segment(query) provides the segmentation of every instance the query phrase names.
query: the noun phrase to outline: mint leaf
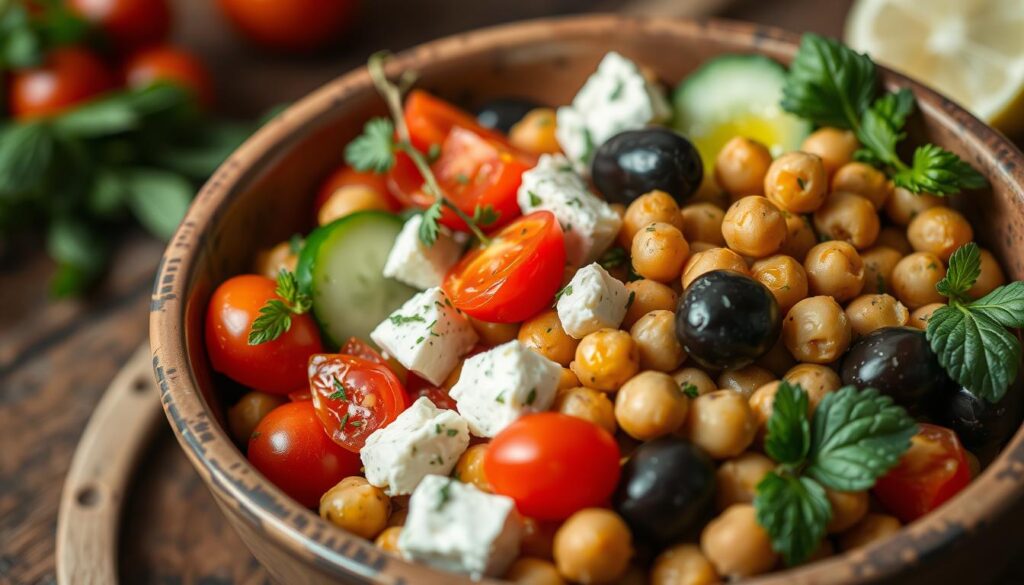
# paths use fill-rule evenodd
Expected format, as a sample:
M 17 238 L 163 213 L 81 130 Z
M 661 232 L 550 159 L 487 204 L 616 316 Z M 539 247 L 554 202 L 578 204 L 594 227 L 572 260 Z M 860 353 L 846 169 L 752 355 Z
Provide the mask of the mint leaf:
M 57 144 L 51 128 L 44 122 L 30 122 L 9 124 L 0 134 L 0 193 L 4 194 L 17 193 L 38 188 L 42 185 L 54 161 Z
M 896 172 L 892 178 L 894 184 L 914 193 L 926 192 L 937 195 L 949 195 L 958 193 L 965 189 L 979 189 L 987 186 L 987 181 L 981 174 L 955 154 L 933 144 L 927 144 L 917 148 L 914 153 L 912 166 Z
M 372 171 L 378 173 L 387 172 L 395 163 L 394 125 L 388 118 L 378 117 L 370 119 L 365 125 L 363 133 L 348 144 L 345 150 L 345 159 L 348 164 L 360 171 Z
M 782 475 L 770 471 L 757 486 L 754 504 L 758 522 L 771 537 L 773 549 L 782 555 L 789 566 L 805 562 L 819 547 L 826 533 L 826 527 L 832 516 L 831 506 L 822 486 L 811 478 Z
M 1005 394 L 1008 387 L 1016 378 L 1021 358 L 1021 346 L 1019 340 L 1008 331 L 1002 319 L 1012 323 L 1021 316 L 1006 312 L 1005 307 L 1019 307 L 1022 301 L 1019 297 L 1020 285 L 1007 292 L 1003 286 L 975 303 L 964 305 L 956 302 L 936 310 L 928 321 L 926 333 L 932 349 L 939 361 L 951 378 L 979 397 L 991 402 L 998 402 Z M 1007 304 L 990 304 L 992 295 L 996 294 Z
M 784 381 L 779 384 L 773 403 L 771 416 L 767 422 L 767 435 L 765 441 L 765 452 L 778 463 L 789 465 L 798 465 L 804 461 L 809 451 L 811 437 L 808 416 L 808 395 L 800 386 Z
M 837 41 L 808 33 L 803 35 L 799 49 L 792 63 L 783 89 L 782 108 L 791 113 L 810 120 L 816 124 L 851 129 L 857 129 L 863 112 L 869 108 L 876 89 L 877 78 L 874 63 L 865 55 L 857 53 Z
M 126 172 L 124 176 L 128 204 L 133 214 L 148 231 L 158 238 L 169 240 L 173 235 L 189 207 L 194 191 L 193 185 L 187 180 L 176 173 L 150 168 L 136 168 Z
M 1024 281 L 1018 281 L 997 288 L 983 297 L 969 304 L 970 310 L 981 312 L 1006 327 L 1015 328 L 1024 327 Z
M 976 244 L 972 242 L 958 248 L 950 257 L 946 276 L 936 284 L 936 290 L 941 294 L 952 299 L 963 300 L 970 289 L 975 283 L 980 275 L 981 270 L 980 257 L 980 250 Z

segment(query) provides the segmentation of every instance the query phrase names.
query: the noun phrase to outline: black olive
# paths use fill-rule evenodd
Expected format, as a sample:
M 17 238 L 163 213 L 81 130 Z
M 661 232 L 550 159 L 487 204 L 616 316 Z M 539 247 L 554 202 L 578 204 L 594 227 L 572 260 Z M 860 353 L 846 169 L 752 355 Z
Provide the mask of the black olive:
M 612 137 L 598 148 L 592 163 L 592 177 L 595 185 L 608 201 L 628 204 L 639 196 L 654 190 L 664 191 L 681 203 L 689 199 L 700 187 L 703 177 L 703 164 L 696 148 L 686 138 L 666 128 L 653 127 L 640 130 L 625 131 Z
M 665 544 L 696 535 L 712 514 L 715 490 L 715 466 L 710 457 L 698 447 L 678 437 L 667 436 L 640 445 L 623 467 L 621 478 L 613 498 L 613 506 L 630 527 L 636 539 L 647 544 Z
M 998 449 L 1010 437 L 1020 424 L 1024 402 L 1021 398 L 1020 388 L 1011 387 L 1006 394 L 999 402 L 993 403 L 978 397 L 962 386 L 939 398 L 932 414 L 936 423 L 953 430 L 966 448 L 981 456 L 994 449 Z
M 874 387 L 914 415 L 923 413 L 934 405 L 935 401 L 955 388 L 930 347 L 924 331 L 907 327 L 886 327 L 872 332 L 855 342 L 843 358 L 840 374 L 843 383 L 861 388 Z
M 487 128 L 495 129 L 507 134 L 511 128 L 531 111 L 541 105 L 532 101 L 521 98 L 498 98 L 488 102 L 478 109 L 476 115 L 478 123 Z
M 690 356 L 706 367 L 728 369 L 743 367 L 771 350 L 778 339 L 781 325 L 779 307 L 773 295 L 764 285 L 744 275 L 728 270 L 716 270 L 703 275 L 692 282 L 679 301 L 676 317 L 676 336 Z

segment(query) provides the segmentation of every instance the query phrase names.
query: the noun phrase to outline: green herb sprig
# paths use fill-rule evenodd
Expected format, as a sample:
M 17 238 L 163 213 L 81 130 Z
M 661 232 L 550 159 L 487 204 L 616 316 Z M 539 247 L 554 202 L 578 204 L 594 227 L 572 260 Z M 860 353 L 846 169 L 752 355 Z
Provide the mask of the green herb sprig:
M 293 315 L 300 315 L 309 311 L 312 306 L 312 300 L 310 296 L 300 292 L 296 276 L 283 268 L 279 273 L 275 293 L 278 298 L 269 300 L 259 311 L 259 315 L 253 322 L 248 338 L 248 345 L 257 345 L 274 340 L 290 330 Z
M 24 2 L 10 1 L 0 3 L 0 69 L 23 68 L 36 66 L 42 63 L 48 50 L 58 46 L 79 43 L 90 40 L 95 36 L 91 25 L 72 12 L 65 3 L 57 0 L 36 0 L 34 4 L 35 13 L 30 13 Z

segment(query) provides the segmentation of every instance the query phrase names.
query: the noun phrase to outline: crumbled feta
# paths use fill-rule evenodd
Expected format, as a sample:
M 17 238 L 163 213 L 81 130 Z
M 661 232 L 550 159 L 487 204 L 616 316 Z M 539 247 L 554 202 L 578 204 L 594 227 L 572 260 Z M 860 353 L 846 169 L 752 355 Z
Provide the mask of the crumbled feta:
M 642 128 L 649 124 L 662 121 L 670 117 L 670 108 L 661 88 L 647 80 L 635 63 L 615 52 L 608 52 L 573 100 L 572 105 L 558 108 L 556 119 L 556 136 L 560 145 L 579 173 L 587 175 L 593 155 L 597 148 L 613 136 L 624 131 Z
M 575 171 L 563 155 L 542 155 L 537 165 L 523 174 L 522 182 L 517 194 L 517 201 L 524 214 L 540 209 L 552 212 L 558 220 L 564 231 L 567 260 L 570 266 L 576 268 L 596 260 L 613 242 L 623 223 L 616 212 L 604 201 L 591 192 L 582 178 Z
M 561 374 L 560 365 L 529 349 L 518 340 L 513 340 L 465 360 L 458 382 L 451 388 L 450 395 L 456 402 L 459 412 L 467 420 L 471 432 L 476 436 L 493 437 L 524 413 L 547 410 L 553 401 Z
M 610 275 L 606 270 L 597 263 L 593 263 L 579 270 L 559 294 L 556 306 L 558 316 L 566 333 L 577 339 L 603 328 L 618 328 L 626 313 L 629 301 L 628 293 L 624 284 Z
M 375 343 L 405 367 L 435 385 L 440 385 L 455 367 L 461 357 L 471 349 L 478 338 L 468 319 L 455 308 L 440 288 L 434 287 L 415 295 L 371 332 L 370 337 Z
M 443 226 L 433 246 L 427 246 L 419 239 L 419 231 L 423 220 L 422 215 L 416 214 L 406 221 L 388 255 L 383 271 L 384 276 L 395 279 L 421 290 L 440 286 L 444 277 L 451 267 L 458 262 L 462 252 L 462 244 Z
M 398 539 L 398 548 L 403 557 L 445 570 L 466 573 L 476 578 L 503 575 L 518 555 L 523 531 L 521 519 L 516 511 L 513 500 L 505 496 L 488 494 L 472 486 L 447 477 L 430 475 L 421 482 L 410 499 L 408 516 Z
M 421 397 L 387 426 L 375 431 L 367 437 L 365 444 L 360 453 L 367 481 L 374 486 L 383 488 L 388 495 L 410 494 L 428 474 L 449 474 L 470 442 L 467 421 L 454 410 L 438 409 L 427 397 Z

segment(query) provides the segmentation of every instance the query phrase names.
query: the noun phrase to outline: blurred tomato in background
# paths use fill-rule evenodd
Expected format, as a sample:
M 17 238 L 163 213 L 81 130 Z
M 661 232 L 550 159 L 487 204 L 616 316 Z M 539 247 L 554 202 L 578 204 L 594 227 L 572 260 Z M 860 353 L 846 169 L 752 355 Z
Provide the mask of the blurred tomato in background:
M 351 25 L 358 9 L 358 0 L 218 0 L 218 4 L 237 29 L 254 42 L 272 49 L 299 52 L 308 52 L 328 45 L 338 40 L 340 34 Z
M 23 119 L 56 114 L 112 88 L 114 84 L 114 76 L 105 63 L 93 52 L 86 48 L 70 46 L 55 49 L 48 54 L 39 66 L 17 70 L 12 74 L 9 89 L 9 102 L 12 117 Z
M 172 24 L 172 14 L 167 0 L 68 0 L 69 7 L 82 18 L 102 28 L 108 36 L 110 40 L 121 52 L 165 41 L 170 33 Z
M 204 107 L 211 107 L 215 99 L 212 79 L 204 64 L 195 56 L 188 51 L 168 45 L 162 45 L 143 50 L 131 56 L 127 61 L 124 68 L 125 85 L 132 88 L 142 88 L 159 81 L 165 81 L 179 84 L 194 93 Z

